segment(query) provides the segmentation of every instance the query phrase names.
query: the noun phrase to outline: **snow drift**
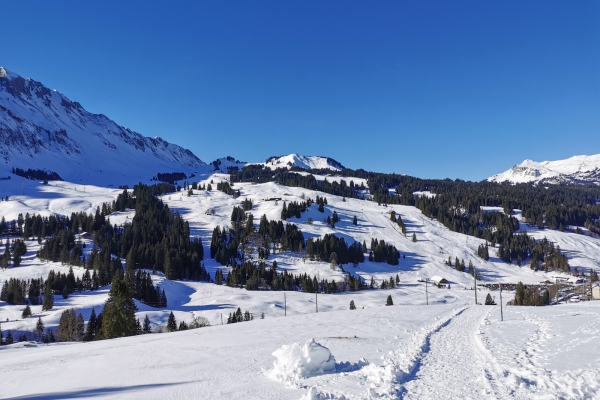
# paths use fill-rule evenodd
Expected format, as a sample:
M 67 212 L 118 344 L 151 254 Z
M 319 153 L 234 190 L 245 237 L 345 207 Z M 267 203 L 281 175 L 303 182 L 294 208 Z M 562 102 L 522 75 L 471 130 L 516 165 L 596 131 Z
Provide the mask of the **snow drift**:
M 270 374 L 272 378 L 286 382 L 294 381 L 298 379 L 311 377 L 328 373 L 332 373 L 336 371 L 336 362 L 335 358 L 327 347 L 322 346 L 313 339 L 310 339 L 303 344 L 296 343 L 289 345 L 284 345 L 271 354 L 276 357 L 273 369 Z

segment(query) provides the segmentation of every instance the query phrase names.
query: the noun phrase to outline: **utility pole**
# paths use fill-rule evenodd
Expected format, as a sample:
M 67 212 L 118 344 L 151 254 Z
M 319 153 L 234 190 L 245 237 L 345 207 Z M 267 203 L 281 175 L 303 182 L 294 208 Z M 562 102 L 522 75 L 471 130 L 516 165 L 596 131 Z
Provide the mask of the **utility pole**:
M 286 298 L 286 294 L 284 291 L 284 316 L 287 316 L 287 311 Z
M 477 299 L 477 292 L 476 273 L 476 268 L 474 265 L 474 281 L 475 299 L 475 305 L 477 305 L 478 304 Z
M 316 309 L 316 313 L 318 313 L 318 297 L 317 299 L 319 285 L 319 281 L 317 280 L 317 284 L 315 294 L 315 301 Z M 320 279 L 319 278 L 319 272 L 318 275 L 317 279 Z
M 499 287 L 500 293 L 499 292 L 500 301 L 501 317 L 501 321 L 503 321 L 503 313 L 502 294 L 502 290 L 501 283 L 499 283 Z
M 428 305 L 428 278 L 425 279 L 426 296 L 426 305 Z

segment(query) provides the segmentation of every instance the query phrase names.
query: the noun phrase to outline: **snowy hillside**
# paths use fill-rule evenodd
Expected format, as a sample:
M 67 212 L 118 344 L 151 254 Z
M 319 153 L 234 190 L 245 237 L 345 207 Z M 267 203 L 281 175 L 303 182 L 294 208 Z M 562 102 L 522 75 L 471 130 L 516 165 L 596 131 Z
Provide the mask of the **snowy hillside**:
M 555 184 L 587 184 L 591 183 L 600 184 L 600 155 L 583 156 L 576 156 L 563 160 L 538 162 L 531 160 L 526 160 L 506 171 L 488 178 L 488 181 L 497 182 L 526 183 Z
M 158 137 L 154 138 L 145 137 L 119 125 L 102 114 L 93 114 L 87 111 L 78 103 L 32 79 L 26 79 L 4 68 L 0 74 L 0 161 L 0 175 L 4 177 L 15 167 L 26 169 L 46 169 L 56 172 L 67 181 L 118 186 L 125 183 L 130 185 L 138 181 L 147 181 L 158 173 L 173 172 L 188 173 L 206 165 L 191 152 L 177 145 L 169 143 Z
M 271 169 L 286 168 L 298 167 L 305 169 L 329 169 L 335 171 L 339 171 L 345 168 L 344 166 L 335 160 L 328 157 L 316 156 L 307 156 L 294 154 L 277 157 L 270 157 L 263 165 Z
M 328 201 L 321 213 L 315 203 L 299 216 L 287 219 L 301 229 L 306 239 L 334 234 L 349 243 L 383 239 L 397 248 L 403 256 L 398 265 L 369 261 L 332 269 L 329 262 L 311 260 L 293 251 L 272 252 L 267 263 L 277 262 L 279 270 L 342 282 L 347 274 L 380 284 L 398 275 L 399 284 L 394 288 L 316 294 L 299 291 L 253 291 L 205 282 L 166 279 L 161 272 L 151 278 L 168 296 L 167 309 L 153 308 L 136 300 L 138 319 L 149 318 L 153 329 L 166 323 L 171 311 L 177 320 L 190 322 L 197 317 L 205 317 L 213 326 L 189 331 L 146 335 L 84 343 L 59 343 L 44 345 L 27 341 L 0 347 L 0 366 L 4 379 L 0 398 L 184 398 L 304 399 L 437 398 L 440 392 L 448 398 L 597 398 L 600 365 L 599 334 L 593 327 L 600 322 L 600 306 L 594 302 L 543 307 L 505 307 L 503 322 L 497 306 L 474 306 L 473 276 L 445 264 L 448 257 L 472 261 L 484 284 L 525 282 L 533 285 L 565 274 L 537 271 L 500 261 L 492 248 L 488 262 L 474 255 L 484 240 L 454 232 L 410 206 L 390 205 L 270 183 L 233 183 L 238 198 L 217 190 L 195 190 L 163 194 L 162 200 L 189 222 L 192 237 L 201 237 L 206 252 L 203 263 L 213 279 L 217 271 L 231 271 L 208 256 L 213 228 L 231 225 L 232 208 L 244 200 L 251 200 L 255 226 L 263 213 L 270 220 L 279 220 L 283 204 L 324 195 Z M 3 183 L 10 200 L 0 202 L 0 215 L 11 221 L 21 214 L 64 215 L 80 211 L 93 214 L 98 206 L 117 197 L 118 189 L 51 180 L 48 185 L 16 177 Z M 86 320 L 103 310 L 110 286 L 93 291 L 73 292 L 65 299 L 56 294 L 53 308 L 42 312 L 42 305 L 31 305 L 32 317 L 21 318 L 24 306 L 0 302 L 0 319 L 5 336 L 9 330 L 15 335 L 33 331 L 39 316 L 48 329 L 56 329 L 63 311 L 73 308 Z M 585 270 L 600 268 L 600 239 L 567 232 L 533 229 L 522 223 L 521 228 L 538 239 L 545 237 L 559 245 L 573 267 Z M 20 266 L 0 270 L 0 285 L 11 278 L 27 279 L 47 276 L 50 270 L 66 273 L 70 266 L 41 260 L 35 255 L 40 246 L 32 237 Z M 253 321 L 221 326 L 221 321 L 239 307 L 255 316 Z M 136 212 L 130 209 L 108 215 L 111 224 L 129 224 Z M 218 172 L 198 177 L 201 186 L 228 180 L 229 175 Z M 421 281 L 437 275 L 448 279 L 449 287 L 438 287 Z M 480 304 L 488 293 L 499 301 L 499 293 L 481 286 L 477 293 Z M 390 218 L 393 209 L 408 229 L 406 236 Z M 335 213 L 340 219 L 333 227 L 325 221 Z M 503 291 L 503 304 L 514 297 L 515 292 Z M 73 266 L 75 276 L 81 277 L 86 269 Z M 31 376 L 36 376 L 36 385 L 23 384 Z M 392 296 L 394 305 L 385 307 L 387 295 Z M 349 311 L 350 300 L 358 309 Z

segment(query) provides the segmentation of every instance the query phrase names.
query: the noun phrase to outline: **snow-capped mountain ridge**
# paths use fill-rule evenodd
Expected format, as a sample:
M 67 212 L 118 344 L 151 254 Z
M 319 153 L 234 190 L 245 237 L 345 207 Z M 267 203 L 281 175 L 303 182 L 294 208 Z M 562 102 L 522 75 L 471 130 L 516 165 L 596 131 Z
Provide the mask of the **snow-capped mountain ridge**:
M 149 138 L 119 125 L 104 115 L 88 112 L 78 103 L 32 79 L 26 79 L 3 67 L 0 71 L 0 157 L 9 171 L 12 167 L 29 168 L 43 168 L 57 172 L 66 179 L 73 181 L 84 181 L 92 183 L 120 183 L 119 179 L 136 179 L 147 180 L 158 172 L 187 171 L 206 165 L 189 150 L 167 142 L 159 137 Z
M 588 156 L 580 155 L 562 160 L 538 162 L 528 159 L 506 171 L 488 178 L 488 181 L 499 182 L 524 183 L 555 184 L 600 184 L 600 154 Z
M 329 169 L 335 171 L 339 171 L 345 168 L 342 164 L 332 158 L 321 156 L 307 156 L 295 154 L 290 154 L 283 156 L 275 156 L 268 158 L 263 165 L 268 168 L 272 169 L 297 167 L 305 169 Z

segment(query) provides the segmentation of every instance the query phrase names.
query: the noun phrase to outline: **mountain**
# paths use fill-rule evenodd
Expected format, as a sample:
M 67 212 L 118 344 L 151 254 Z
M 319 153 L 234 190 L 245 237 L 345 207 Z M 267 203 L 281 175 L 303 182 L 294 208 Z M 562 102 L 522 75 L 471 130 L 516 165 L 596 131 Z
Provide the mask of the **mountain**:
M 103 184 L 117 184 L 149 180 L 158 173 L 173 172 L 189 173 L 206 164 L 188 150 L 157 137 L 149 138 L 119 125 L 104 115 L 88 112 L 78 103 L 32 79 L 26 79 L 13 72 L 0 67 L 0 176 L 14 167 L 24 169 L 44 169 L 58 173 L 62 178 L 70 181 Z
M 342 164 L 331 158 L 320 156 L 306 156 L 295 154 L 291 154 L 289 155 L 276 157 L 276 156 L 268 158 L 263 165 L 271 169 L 299 167 L 305 169 L 327 169 L 335 171 L 339 171 L 345 168 Z
M 588 156 L 581 155 L 562 160 L 537 162 L 528 159 L 506 171 L 488 178 L 488 181 L 499 182 L 522 183 L 555 184 L 600 184 L 600 154 Z

